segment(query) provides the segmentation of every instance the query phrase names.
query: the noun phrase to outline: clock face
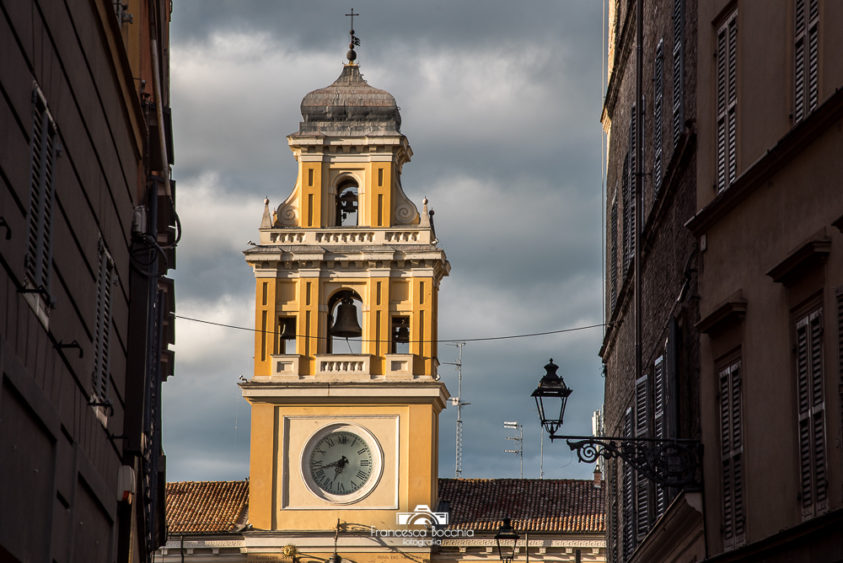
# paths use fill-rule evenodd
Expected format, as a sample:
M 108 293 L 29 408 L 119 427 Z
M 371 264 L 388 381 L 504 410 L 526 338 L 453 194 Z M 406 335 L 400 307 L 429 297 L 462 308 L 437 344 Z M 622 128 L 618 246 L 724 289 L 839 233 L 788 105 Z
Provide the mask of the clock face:
M 304 473 L 309 486 L 314 493 L 330 501 L 344 503 L 356 501 L 364 496 L 374 487 L 380 474 L 381 462 L 380 449 L 372 436 L 361 428 L 348 425 L 332 425 L 315 434 L 306 447 L 302 460 Z

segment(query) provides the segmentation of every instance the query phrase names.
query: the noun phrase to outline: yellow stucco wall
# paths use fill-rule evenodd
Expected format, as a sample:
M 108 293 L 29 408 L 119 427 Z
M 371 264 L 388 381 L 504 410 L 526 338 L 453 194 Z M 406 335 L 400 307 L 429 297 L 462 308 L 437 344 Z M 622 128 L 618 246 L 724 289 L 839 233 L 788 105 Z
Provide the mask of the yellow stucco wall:
M 297 530 L 333 529 L 340 513 L 343 521 L 385 529 L 395 527 L 397 511 L 412 511 L 419 503 L 435 507 L 437 502 L 437 477 L 438 407 L 433 402 L 413 404 L 392 403 L 378 405 L 375 391 L 371 401 L 336 403 L 305 401 L 300 404 L 282 404 L 252 400 L 249 519 L 256 529 Z M 301 465 L 303 447 L 320 428 L 336 423 L 346 423 L 371 431 L 382 449 L 383 469 L 378 485 L 367 497 L 351 505 L 336 505 L 309 491 L 303 481 Z

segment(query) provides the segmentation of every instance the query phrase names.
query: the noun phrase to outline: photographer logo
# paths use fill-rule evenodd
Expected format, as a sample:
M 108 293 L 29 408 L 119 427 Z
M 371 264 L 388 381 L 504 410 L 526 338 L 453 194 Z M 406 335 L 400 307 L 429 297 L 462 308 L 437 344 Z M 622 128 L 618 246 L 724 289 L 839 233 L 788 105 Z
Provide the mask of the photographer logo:
M 398 525 L 413 526 L 443 526 L 448 524 L 448 512 L 434 512 L 426 505 L 417 505 L 412 512 L 398 512 L 396 516 L 396 521 Z

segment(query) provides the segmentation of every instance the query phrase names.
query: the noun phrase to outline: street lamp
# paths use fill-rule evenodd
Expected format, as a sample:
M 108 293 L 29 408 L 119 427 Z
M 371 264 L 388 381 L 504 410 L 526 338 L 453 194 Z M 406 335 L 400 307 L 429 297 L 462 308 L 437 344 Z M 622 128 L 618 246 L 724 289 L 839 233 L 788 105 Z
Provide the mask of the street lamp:
M 699 484 L 698 471 L 701 455 L 701 445 L 697 440 L 593 436 L 556 435 L 562 424 L 567 400 L 572 391 L 556 373 L 558 367 L 551 360 L 545 367 L 546 372 L 532 396 L 536 402 L 541 424 L 547 431 L 551 440 L 565 439 L 572 451 L 576 451 L 580 462 L 595 463 L 601 456 L 605 459 L 620 458 L 651 481 L 668 487 L 681 487 Z
M 502 524 L 494 538 L 496 542 L 500 559 L 504 563 L 511 563 L 514 555 L 517 542 L 520 537 L 515 531 L 511 524 L 511 520 L 509 517 L 505 517 Z M 502 541 L 508 541 L 512 539 L 512 547 L 508 552 L 508 554 L 504 553 L 508 546 L 502 545 Z
M 544 366 L 546 373 L 541 379 L 537 388 L 533 392 L 531 396 L 535 399 L 541 423 L 547 430 L 552 438 L 562 423 L 568 396 L 572 393 L 572 389 L 568 388 L 563 379 L 556 374 L 558 367 L 551 358 L 548 364 Z M 555 415 L 558 408 L 558 416 Z

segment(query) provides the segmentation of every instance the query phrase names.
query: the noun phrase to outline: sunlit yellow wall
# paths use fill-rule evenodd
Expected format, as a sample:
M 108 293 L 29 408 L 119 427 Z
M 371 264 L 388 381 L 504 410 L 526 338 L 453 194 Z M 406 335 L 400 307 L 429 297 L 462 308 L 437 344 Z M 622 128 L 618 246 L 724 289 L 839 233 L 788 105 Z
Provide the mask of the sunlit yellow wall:
M 300 222 L 300 226 L 306 228 L 316 228 L 325 226 L 325 219 L 323 211 L 322 190 L 322 163 L 318 162 L 302 162 L 300 165 L 300 172 L 299 183 L 302 189 Z
M 338 512 L 335 507 L 307 510 L 285 510 L 281 501 L 282 496 L 281 485 L 285 482 L 284 461 L 287 445 L 280 421 L 282 417 L 309 416 L 324 416 L 326 420 L 333 420 L 362 415 L 394 415 L 398 417 L 398 452 L 388 440 L 381 443 L 384 456 L 398 465 L 397 511 L 411 511 L 421 503 L 435 508 L 437 501 L 437 457 L 435 445 L 438 441 L 438 406 L 433 402 L 416 404 L 340 403 L 327 404 L 313 400 L 295 404 L 279 404 L 252 399 L 249 520 L 256 529 L 307 530 L 334 529 L 338 516 L 345 522 L 353 522 L 390 530 L 395 527 L 396 509 L 354 509 L 352 504 Z M 298 459 L 289 459 L 288 471 L 298 471 Z M 292 482 L 297 482 L 299 476 L 291 475 Z

